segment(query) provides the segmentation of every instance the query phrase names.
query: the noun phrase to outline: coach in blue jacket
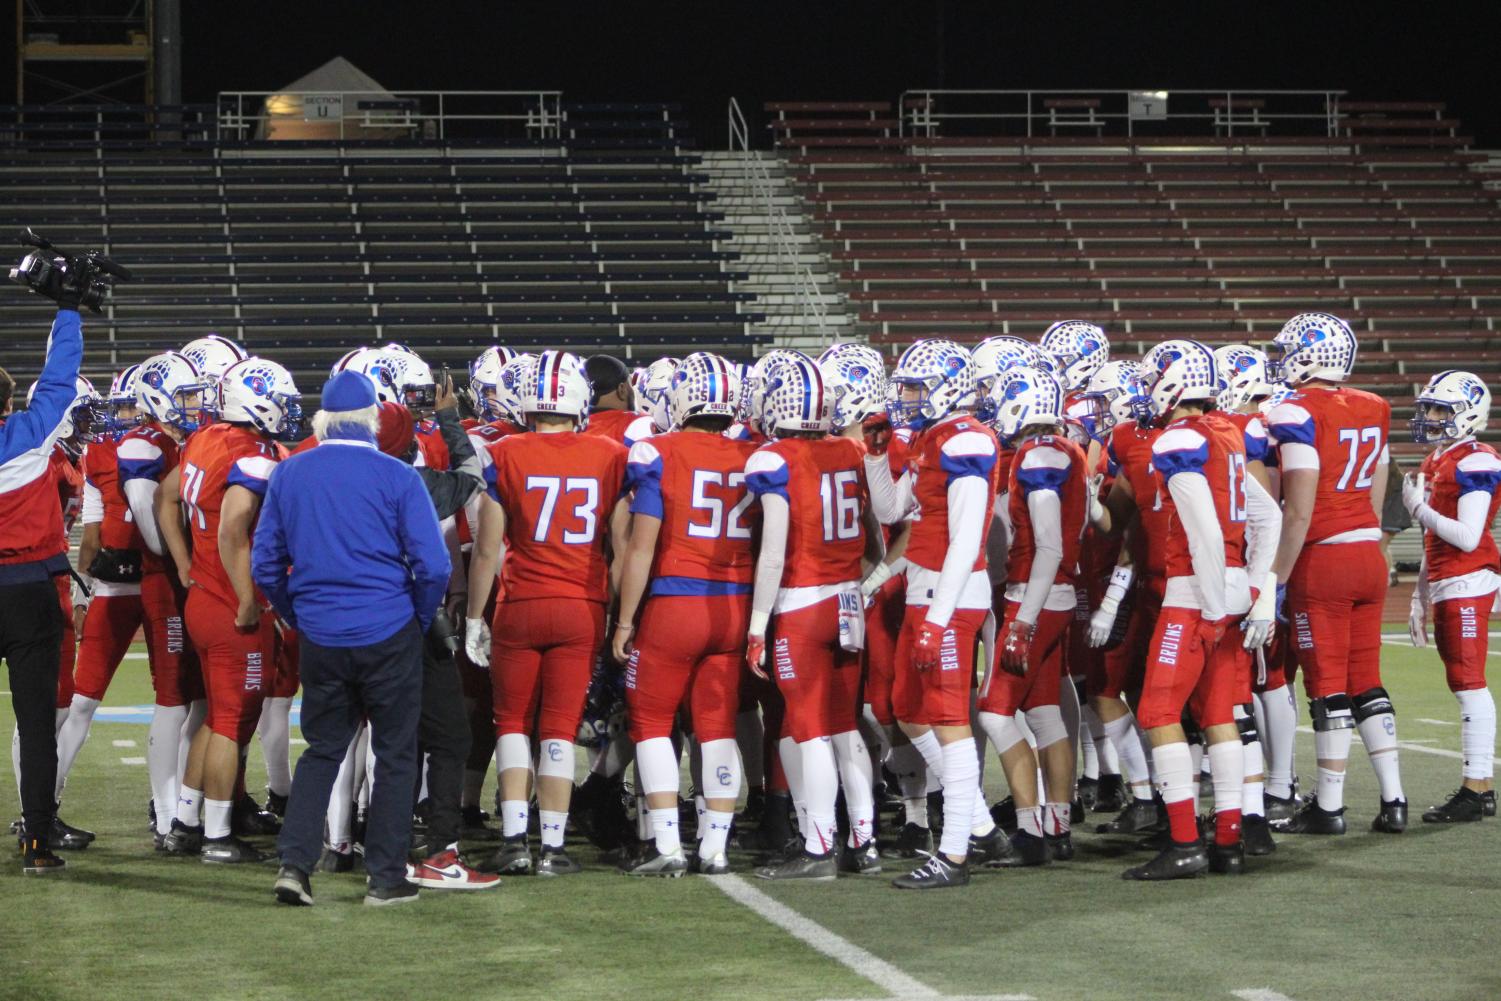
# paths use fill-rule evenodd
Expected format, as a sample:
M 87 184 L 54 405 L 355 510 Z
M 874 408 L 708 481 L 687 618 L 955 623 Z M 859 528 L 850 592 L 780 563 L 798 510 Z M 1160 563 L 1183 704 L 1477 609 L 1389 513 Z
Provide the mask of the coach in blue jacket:
M 367 904 L 382 905 L 416 898 L 416 887 L 405 881 L 415 779 L 424 636 L 442 600 L 452 570 L 432 502 L 414 468 L 377 450 L 378 410 L 373 384 L 362 373 L 340 372 L 327 381 L 313 426 L 321 444 L 279 464 L 271 476 L 253 543 L 252 575 L 281 618 L 301 632 L 302 732 L 308 746 L 299 761 L 278 846 L 282 864 L 276 885 L 277 899 L 290 904 L 312 904 L 309 876 L 320 857 L 325 813 L 336 774 L 363 715 L 369 719 L 376 771 L 366 830 Z

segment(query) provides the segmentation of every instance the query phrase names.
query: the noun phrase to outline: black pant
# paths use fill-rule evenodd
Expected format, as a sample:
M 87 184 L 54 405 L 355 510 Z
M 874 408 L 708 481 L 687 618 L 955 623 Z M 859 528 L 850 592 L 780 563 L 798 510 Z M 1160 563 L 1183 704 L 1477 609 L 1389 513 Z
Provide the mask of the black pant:
M 421 715 L 418 739 L 420 751 L 426 753 L 428 798 L 430 805 L 428 824 L 429 845 L 440 850 L 458 841 L 463 774 L 471 743 L 467 715 L 456 660 L 447 650 L 434 651 L 435 641 L 429 639 L 425 656 L 421 698 Z
M 403 883 L 411 833 L 411 791 L 417 772 L 418 693 L 422 682 L 423 634 L 414 618 L 390 637 L 368 646 L 347 648 L 320 646 L 302 633 L 301 664 L 302 683 L 301 732 L 308 746 L 299 759 L 278 846 L 282 862 L 311 874 L 321 854 L 326 811 L 337 772 L 363 716 L 368 718 L 376 764 L 365 839 L 365 862 L 372 886 L 392 887 Z
M 56 585 L 50 580 L 0 587 L 0 656 L 6 660 L 13 706 L 19 738 L 22 811 L 27 833 L 47 843 L 55 810 L 55 790 L 57 763 L 55 709 L 60 655 L 64 625 Z

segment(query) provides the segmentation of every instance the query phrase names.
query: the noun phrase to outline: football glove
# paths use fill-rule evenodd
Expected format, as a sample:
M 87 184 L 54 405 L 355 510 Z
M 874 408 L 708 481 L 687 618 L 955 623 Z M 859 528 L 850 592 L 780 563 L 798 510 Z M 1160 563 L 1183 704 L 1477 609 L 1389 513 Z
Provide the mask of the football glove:
M 766 681 L 768 677 L 764 669 L 766 654 L 766 638 L 764 634 L 749 633 L 747 637 L 747 646 L 746 653 L 748 665 L 755 675 Z
M 878 563 L 864 579 L 861 584 L 861 592 L 863 597 L 870 598 L 893 576 L 891 566 L 883 561 Z
M 1088 516 L 1091 523 L 1098 527 L 1102 525 L 1106 518 L 1106 511 L 1099 498 L 1099 493 L 1103 484 L 1104 474 L 1097 473 L 1089 478 L 1086 482 L 1086 487 L 1088 506 Z
M 1102 599 L 1100 606 L 1090 618 L 1087 641 L 1090 648 L 1101 648 L 1108 644 L 1112 636 L 1121 601 L 1127 596 L 1135 572 L 1128 566 L 1116 566 L 1112 572 L 1110 582 Z
M 1426 477 L 1424 473 L 1419 472 L 1415 474 L 1409 473 L 1404 475 L 1401 491 L 1403 505 L 1412 516 L 1416 519 L 1418 510 L 1426 505 Z
M 919 627 L 918 634 L 912 648 L 912 659 L 913 667 L 920 672 L 925 672 L 937 666 L 939 662 L 946 628 L 924 620 Z
M 1426 603 L 1415 593 L 1410 604 L 1408 624 L 1410 638 L 1413 646 L 1419 648 L 1425 648 L 1428 644 L 1428 612 Z
M 466 619 L 464 645 L 466 654 L 471 663 L 478 668 L 487 668 L 490 663 L 491 639 L 489 626 L 479 618 Z
M 1034 624 L 1014 619 L 1008 623 L 1001 650 L 1001 666 L 1009 673 L 1019 677 L 1025 676 L 1035 628 Z
M 1275 613 L 1276 579 L 1274 574 L 1268 573 L 1266 581 L 1261 589 L 1256 592 L 1252 607 L 1247 616 L 1242 620 L 1241 628 L 1244 632 L 1243 647 L 1248 650 L 1255 650 L 1265 645 L 1270 637 Z

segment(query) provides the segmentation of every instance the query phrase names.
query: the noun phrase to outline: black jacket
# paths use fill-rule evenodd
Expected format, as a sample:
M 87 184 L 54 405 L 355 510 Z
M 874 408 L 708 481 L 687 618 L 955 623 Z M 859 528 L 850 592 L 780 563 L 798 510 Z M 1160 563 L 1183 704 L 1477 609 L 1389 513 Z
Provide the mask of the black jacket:
M 473 496 L 483 488 L 482 468 L 480 460 L 460 422 L 457 409 L 452 407 L 436 413 L 439 429 L 450 456 L 450 470 L 437 470 L 427 467 L 416 467 L 432 500 L 440 521 L 452 516 L 462 509 Z

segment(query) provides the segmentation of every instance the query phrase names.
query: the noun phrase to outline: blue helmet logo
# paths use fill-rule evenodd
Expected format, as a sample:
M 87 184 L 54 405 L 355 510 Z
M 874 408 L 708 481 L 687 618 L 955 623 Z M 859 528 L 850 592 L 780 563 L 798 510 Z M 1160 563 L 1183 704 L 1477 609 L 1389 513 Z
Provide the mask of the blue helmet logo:
M 1081 356 L 1088 355 L 1100 350 L 1101 346 L 1100 342 L 1091 337 L 1085 337 L 1080 340 L 1079 351 Z
M 1470 403 L 1478 406 L 1481 402 L 1485 392 L 1484 387 L 1479 383 L 1472 380 L 1466 380 L 1465 385 L 1465 394 Z
M 1241 355 L 1233 360 L 1233 367 L 1239 373 L 1244 373 L 1250 370 L 1253 366 L 1255 362 L 1254 358 L 1249 355 Z
M 868 367 L 861 365 L 852 365 L 848 371 L 848 377 L 853 381 L 860 381 L 865 379 L 870 374 Z
M 1013 400 L 1031 389 L 1030 384 L 1024 380 L 1020 379 L 1014 379 L 1007 385 L 1004 397 L 1007 400 Z
M 1159 374 L 1163 372 L 1173 363 L 1185 357 L 1182 351 L 1175 348 L 1160 352 L 1156 360 Z
M 952 377 L 959 373 L 965 366 L 965 359 L 960 355 L 956 353 L 949 356 L 944 363 L 944 373 L 946 377 Z
M 267 396 L 269 391 L 269 385 L 267 379 L 261 374 L 252 373 L 244 378 L 243 383 L 257 396 Z
M 1326 339 L 1329 335 L 1326 331 L 1321 328 L 1313 328 L 1304 332 L 1300 342 L 1300 347 L 1309 347 Z

